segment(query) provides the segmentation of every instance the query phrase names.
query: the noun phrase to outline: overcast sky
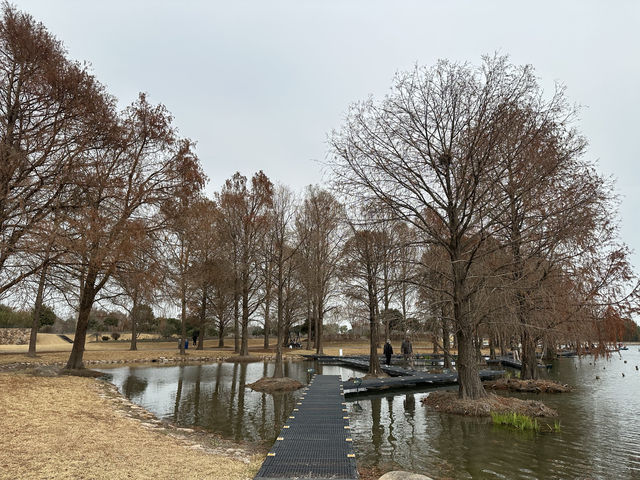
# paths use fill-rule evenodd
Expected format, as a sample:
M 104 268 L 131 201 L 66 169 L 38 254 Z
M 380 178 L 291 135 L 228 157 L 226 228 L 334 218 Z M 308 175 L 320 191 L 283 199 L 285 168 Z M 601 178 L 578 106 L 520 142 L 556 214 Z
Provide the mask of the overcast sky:
M 588 158 L 598 160 L 601 171 L 617 178 L 617 190 L 621 196 L 622 238 L 635 250 L 634 265 L 640 265 L 640 227 L 635 220 L 640 208 L 637 166 L 640 149 L 640 1 L 515 1 L 357 0 L 155 1 L 19 0 L 14 3 L 41 21 L 65 44 L 72 58 L 91 62 L 95 75 L 124 106 L 135 99 L 138 91 L 148 92 L 151 101 L 164 103 L 173 114 L 182 135 L 197 141 L 197 151 L 210 181 L 210 192 L 236 171 L 249 175 L 262 168 L 271 179 L 298 188 L 323 181 L 320 161 L 326 157 L 326 134 L 340 125 L 348 105 L 371 94 L 380 98 L 389 89 L 394 73 L 419 64 L 430 65 L 440 58 L 478 63 L 482 54 L 498 52 L 510 55 L 513 64 L 533 64 L 544 88 L 550 92 L 556 80 L 566 85 L 569 100 L 583 106 L 579 127 L 589 141 Z

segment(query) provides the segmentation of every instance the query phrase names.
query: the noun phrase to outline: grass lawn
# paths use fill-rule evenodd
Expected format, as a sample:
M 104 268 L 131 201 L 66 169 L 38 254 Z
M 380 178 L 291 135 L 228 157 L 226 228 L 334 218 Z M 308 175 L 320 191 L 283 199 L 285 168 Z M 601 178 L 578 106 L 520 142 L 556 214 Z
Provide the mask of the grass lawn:
M 84 359 L 89 362 L 102 360 L 111 361 L 120 361 L 128 363 L 147 362 L 160 357 L 179 358 L 179 353 L 176 341 L 158 342 L 138 342 L 138 351 L 129 351 L 129 341 L 120 341 L 96 342 L 89 339 L 86 344 Z M 51 334 L 38 334 L 37 358 L 31 358 L 26 355 L 28 345 L 0 345 L 0 366 L 20 362 L 27 362 L 33 365 L 42 365 L 67 362 L 72 345 Z M 224 348 L 219 348 L 217 339 L 205 341 L 204 350 L 196 350 L 190 347 L 187 351 L 187 359 L 196 357 L 225 358 L 233 355 L 233 339 L 226 339 Z M 324 349 L 324 355 L 338 355 L 341 348 L 344 355 L 369 355 L 369 346 L 367 340 L 342 342 L 326 342 Z M 263 338 L 253 338 L 248 341 L 251 355 L 270 357 L 275 356 L 274 338 L 271 342 L 271 348 L 266 351 L 263 347 Z M 433 350 L 430 342 L 414 342 L 414 353 L 429 353 Z M 313 354 L 316 350 L 294 349 L 286 349 L 282 350 L 285 356 L 297 357 L 303 354 Z M 399 340 L 396 346 L 397 353 L 400 353 Z M 382 355 L 382 347 L 378 351 Z

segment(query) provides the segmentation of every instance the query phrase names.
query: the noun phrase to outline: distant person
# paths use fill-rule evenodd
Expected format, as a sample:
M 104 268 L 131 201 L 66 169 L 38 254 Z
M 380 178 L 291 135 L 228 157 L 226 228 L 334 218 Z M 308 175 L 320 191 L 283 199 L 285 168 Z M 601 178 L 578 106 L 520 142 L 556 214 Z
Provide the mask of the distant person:
M 197 344 L 196 342 L 197 342 L 199 336 L 199 332 L 198 330 L 194 330 L 192 334 L 192 338 L 193 344 L 192 342 L 192 347 L 195 348 Z
M 407 337 L 406 336 L 401 345 L 401 352 L 403 355 L 405 363 L 409 363 L 412 359 L 412 344 L 409 338 Z
M 389 339 L 387 339 L 383 349 L 383 352 L 385 356 L 385 362 L 388 367 L 391 363 L 391 356 L 393 353 L 393 349 Z

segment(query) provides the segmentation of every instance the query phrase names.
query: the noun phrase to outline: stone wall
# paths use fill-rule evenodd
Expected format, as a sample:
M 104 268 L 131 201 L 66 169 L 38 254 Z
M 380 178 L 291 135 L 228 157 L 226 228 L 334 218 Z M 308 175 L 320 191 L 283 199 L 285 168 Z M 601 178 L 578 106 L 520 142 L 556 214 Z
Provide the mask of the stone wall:
M 0 345 L 24 345 L 29 343 L 30 329 L 20 328 L 0 328 Z

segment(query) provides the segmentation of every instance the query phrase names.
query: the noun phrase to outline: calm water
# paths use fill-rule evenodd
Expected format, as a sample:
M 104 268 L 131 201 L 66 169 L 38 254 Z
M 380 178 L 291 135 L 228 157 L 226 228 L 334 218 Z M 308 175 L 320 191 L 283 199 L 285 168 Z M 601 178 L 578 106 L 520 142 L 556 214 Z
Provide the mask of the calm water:
M 601 359 L 594 363 L 593 358 L 559 359 L 547 376 L 575 386 L 575 392 L 558 395 L 522 395 L 522 398 L 537 398 L 559 411 L 562 431 L 558 433 L 521 433 L 492 425 L 490 420 L 469 418 L 433 413 L 420 403 L 429 391 L 415 391 L 359 398 L 357 402 L 348 398 L 354 442 L 359 465 L 404 469 L 427 474 L 435 478 L 470 479 L 640 479 L 640 372 L 634 368 L 640 365 L 640 353 L 636 345 L 608 360 Z M 295 401 L 297 393 L 276 395 L 257 393 L 244 386 L 272 372 L 273 365 L 260 363 L 241 365 L 223 363 L 213 365 L 108 369 L 113 381 L 124 395 L 162 418 L 184 425 L 196 425 L 210 429 L 230 439 L 270 445 L 278 434 Z M 348 369 L 327 366 L 319 367 L 306 362 L 286 363 L 286 375 L 306 382 L 307 368 L 314 366 L 320 373 L 341 375 L 344 379 L 358 374 Z

